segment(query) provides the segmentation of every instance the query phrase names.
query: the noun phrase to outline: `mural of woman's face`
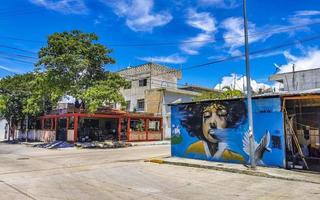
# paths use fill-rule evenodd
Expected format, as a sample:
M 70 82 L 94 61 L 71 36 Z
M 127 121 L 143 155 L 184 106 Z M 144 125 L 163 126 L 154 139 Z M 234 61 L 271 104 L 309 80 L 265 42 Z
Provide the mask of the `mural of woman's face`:
M 204 110 L 202 118 L 202 129 L 204 137 L 209 141 L 213 143 L 218 143 L 218 139 L 215 136 L 215 130 L 218 129 L 223 129 L 227 127 L 227 111 L 225 107 L 224 106 L 215 104 L 216 105 L 209 106 L 206 108 Z

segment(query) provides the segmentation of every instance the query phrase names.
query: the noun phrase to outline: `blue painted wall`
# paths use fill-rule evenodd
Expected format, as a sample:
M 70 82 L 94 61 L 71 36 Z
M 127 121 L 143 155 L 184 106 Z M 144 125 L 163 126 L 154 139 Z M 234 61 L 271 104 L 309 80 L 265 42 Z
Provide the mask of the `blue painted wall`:
M 240 163 L 249 163 L 248 140 L 248 120 L 245 100 L 230 100 L 226 101 L 214 101 L 198 103 L 180 104 L 171 106 L 172 119 L 171 124 L 172 136 L 171 140 L 172 144 L 171 149 L 172 156 L 225 162 Z M 280 98 L 264 98 L 262 99 L 253 99 L 253 114 L 254 128 L 255 150 L 255 158 L 258 165 L 285 167 L 285 149 L 283 121 L 283 115 L 281 111 L 281 104 Z

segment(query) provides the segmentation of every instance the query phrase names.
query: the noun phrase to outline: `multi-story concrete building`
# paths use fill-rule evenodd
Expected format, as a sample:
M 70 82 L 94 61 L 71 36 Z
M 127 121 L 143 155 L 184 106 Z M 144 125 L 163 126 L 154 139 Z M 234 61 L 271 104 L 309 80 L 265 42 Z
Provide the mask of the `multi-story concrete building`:
M 316 68 L 318 69 L 311 69 L 307 70 L 295 71 L 284 73 L 278 73 L 271 76 L 269 78 L 270 81 L 276 81 L 280 84 L 279 90 L 282 91 L 300 91 L 313 89 L 320 88 L 320 78 L 319 80 L 320 74 L 320 68 Z
M 148 90 L 159 88 L 173 88 L 173 89 L 177 88 L 177 82 L 181 77 L 181 71 L 173 69 L 168 68 L 164 66 L 152 63 L 145 64 L 133 67 L 129 67 L 125 69 L 118 72 L 121 76 L 126 78 L 127 80 L 131 81 L 131 88 L 123 90 L 122 89 L 122 93 L 127 101 L 127 110 L 130 111 L 138 111 L 136 112 L 146 111 L 145 92 Z
M 127 110 L 131 112 L 142 112 L 153 113 L 157 115 L 161 115 L 163 118 L 163 128 L 165 133 L 165 137 L 170 137 L 171 133 L 171 113 L 168 104 L 182 102 L 190 102 L 195 96 L 200 95 L 200 92 L 211 90 L 210 89 L 191 86 L 187 86 L 179 88 L 177 82 L 182 78 L 182 74 L 180 70 L 169 68 L 165 66 L 154 63 L 148 63 L 141 65 L 127 68 L 118 72 L 122 76 L 131 82 L 131 88 L 122 90 L 122 93 L 127 103 Z

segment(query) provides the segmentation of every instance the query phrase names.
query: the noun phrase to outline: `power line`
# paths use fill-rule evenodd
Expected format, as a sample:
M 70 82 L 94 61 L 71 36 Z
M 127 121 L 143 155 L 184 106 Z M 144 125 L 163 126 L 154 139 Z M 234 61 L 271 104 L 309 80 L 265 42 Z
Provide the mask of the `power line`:
M 11 56 L 24 58 L 29 59 L 39 59 L 36 57 L 28 56 L 20 54 L 11 53 L 2 51 L 0 51 L 0 54 L 8 55 Z
M 279 45 L 272 47 L 267 48 L 254 51 L 251 52 L 250 55 L 258 55 L 267 52 L 271 52 L 275 50 L 291 46 L 295 45 L 298 43 L 303 43 L 308 42 L 314 40 L 320 39 L 320 35 L 317 35 L 313 36 L 292 42 L 290 42 Z M 244 54 L 242 54 L 235 56 L 231 56 L 215 60 L 206 63 L 194 65 L 187 67 L 181 68 L 180 70 L 183 71 L 192 69 L 196 68 L 200 68 L 206 66 L 214 64 L 216 64 L 233 60 L 241 58 L 245 57 L 244 56 Z M 174 69 L 169 71 L 168 71 L 153 75 L 151 76 L 154 77 L 171 73 L 176 73 L 178 70 Z M 131 81 L 135 81 L 140 79 L 131 79 Z M 169 83 L 171 83 L 168 81 L 164 81 Z
M 242 54 L 235 56 L 231 56 L 218 59 L 208 62 L 200 64 L 190 66 L 179 69 L 173 69 L 169 71 L 164 72 L 152 75 L 152 77 L 155 77 L 171 73 L 176 73 L 180 71 L 184 71 L 192 69 L 199 68 L 210 65 L 226 62 L 244 57 L 244 54 Z M 299 40 L 298 39 L 293 42 L 290 42 L 271 47 L 254 51 L 251 52 L 250 55 L 258 55 L 267 52 L 271 52 L 275 50 L 295 45 L 298 43 L 303 43 L 308 42 L 314 40 L 320 39 L 320 35 L 317 35 Z M 20 62 L 22 62 L 35 64 L 29 61 L 18 59 L 10 57 L 4 57 L 6 58 Z M 177 84 L 176 82 L 165 81 L 161 81 L 164 83 L 164 82 L 168 83 Z M 132 76 L 128 76 L 125 78 L 136 77 L 135 75 L 134 75 Z M 130 81 L 135 81 L 140 79 L 130 79 Z M 13 49 L 17 49 L 21 50 L 23 49 L 15 48 Z M 4 45 L 0 45 L 0 47 L 2 46 Z
M 0 40 L 1 38 L 6 39 L 12 40 L 19 41 L 34 43 L 44 44 L 46 42 L 44 41 L 35 40 L 25 39 L 15 37 L 7 36 L 0 36 Z
M 138 43 L 134 44 L 126 43 L 111 43 L 107 44 L 107 46 L 114 47 L 142 47 L 155 46 L 159 47 L 164 46 L 174 46 L 183 44 L 204 43 L 204 42 L 215 43 L 218 41 L 222 41 L 232 39 L 237 39 L 245 37 L 242 34 L 241 36 L 233 37 L 222 37 L 213 39 L 205 40 L 201 40 L 181 41 L 163 42 L 143 43 Z M 277 28 L 273 30 L 270 30 L 262 32 L 257 32 L 250 34 L 249 33 L 249 37 L 252 37 L 264 35 L 269 35 L 275 33 L 282 32 L 286 32 L 292 30 L 306 28 L 306 26 L 320 24 L 320 22 L 314 22 L 312 23 L 308 23 L 302 24 L 295 26 L 291 26 L 283 28 Z M 0 38 L 14 40 L 27 42 L 43 44 L 47 42 L 46 41 L 34 40 L 27 39 L 9 36 L 0 36 Z M 102 40 L 101 40 L 101 42 L 107 42 Z
M 107 46 L 122 47 L 136 47 L 155 46 L 171 46 L 183 44 L 201 43 L 206 42 L 215 43 L 218 41 L 224 41 L 230 39 L 237 39 L 245 37 L 242 34 L 241 36 L 233 37 L 223 37 L 214 39 L 206 40 L 197 40 L 189 41 L 171 42 L 167 42 L 151 43 L 131 44 L 110 44 Z M 286 28 L 278 28 L 272 31 L 256 32 L 252 34 L 249 34 L 249 37 L 251 37 L 263 35 L 270 35 L 271 33 L 284 32 L 288 31 L 303 28 L 307 28 L 304 26 L 320 24 L 320 22 L 315 22 L 313 23 L 308 23 L 295 26 L 291 26 Z
M 5 48 L 19 51 L 28 53 L 33 54 L 37 54 L 37 52 L 33 52 L 33 51 L 23 49 L 16 47 L 14 47 L 6 45 L 0 44 L 0 48 L 1 47 Z
M 33 62 L 25 60 L 15 58 L 7 56 L 0 56 L 0 58 L 4 58 L 9 60 L 14 61 L 25 63 L 30 64 L 35 64 Z

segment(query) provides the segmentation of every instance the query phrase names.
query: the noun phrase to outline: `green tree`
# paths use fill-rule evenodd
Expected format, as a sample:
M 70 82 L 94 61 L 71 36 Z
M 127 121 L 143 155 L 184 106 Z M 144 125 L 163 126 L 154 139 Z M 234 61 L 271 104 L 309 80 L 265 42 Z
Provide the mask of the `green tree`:
M 95 81 L 93 85 L 94 86 L 89 87 L 81 96 L 80 94 L 80 98 L 86 102 L 86 106 L 88 111 L 92 113 L 96 111 L 100 106 L 111 103 L 120 103 L 124 107 L 126 103 L 124 98 L 120 92 L 121 87 L 122 88 L 128 88 L 130 84 L 125 79 L 114 73 L 106 73 L 104 78 L 103 80 Z
M 98 37 L 93 33 L 83 33 L 77 30 L 69 32 L 55 33 L 49 36 L 47 45 L 40 50 L 39 55 L 39 62 L 35 64 L 38 71 L 44 71 L 46 74 L 47 84 L 49 84 L 50 88 L 55 88 L 52 92 L 57 92 L 59 97 L 61 92 L 62 93 L 78 98 L 83 92 L 94 84 L 97 80 L 101 80 L 104 78 L 105 68 L 104 70 L 105 65 L 114 63 L 115 61 L 107 54 L 111 54 L 111 50 L 107 49 L 104 45 L 97 43 Z
M 25 119 L 26 116 L 30 116 L 32 114 L 25 110 L 27 103 L 28 99 L 31 95 L 31 82 L 34 78 L 34 73 L 26 73 L 28 74 L 10 76 L 0 79 L 0 116 L 6 119 L 12 125 L 17 125 L 18 122 Z
M 34 72 L 34 77 L 29 83 L 30 91 L 30 95 L 27 100 L 26 104 L 23 111 L 26 113 L 28 113 L 33 116 L 38 116 L 45 113 L 50 111 L 55 103 L 57 103 L 63 94 L 62 90 L 56 87 L 53 87 L 51 83 L 47 81 L 47 74 L 45 73 Z
M 65 95 L 72 96 L 79 100 L 84 101 L 90 112 L 94 112 L 99 107 L 109 103 L 119 103 L 123 104 L 124 100 L 120 93 L 120 88 L 124 87 L 128 84 L 122 77 L 105 71 L 106 65 L 116 63 L 109 55 L 112 52 L 103 45 L 98 43 L 98 37 L 93 33 L 83 33 L 77 30 L 69 32 L 55 33 L 49 36 L 47 45 L 40 50 L 39 55 L 39 62 L 36 63 L 36 70 L 39 74 L 43 73 L 43 76 L 38 76 L 34 84 L 37 92 L 29 100 L 28 109 L 40 111 L 43 107 L 39 98 L 42 97 L 48 102 L 54 105 Z
M 229 88 L 225 88 L 224 91 L 220 92 L 213 91 L 207 92 L 202 93 L 201 95 L 194 98 L 193 101 L 209 100 L 216 99 L 227 99 L 237 97 L 243 97 L 243 93 L 239 90 L 233 90 Z

